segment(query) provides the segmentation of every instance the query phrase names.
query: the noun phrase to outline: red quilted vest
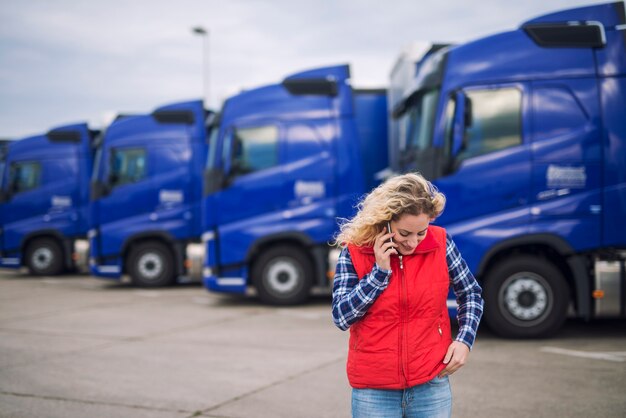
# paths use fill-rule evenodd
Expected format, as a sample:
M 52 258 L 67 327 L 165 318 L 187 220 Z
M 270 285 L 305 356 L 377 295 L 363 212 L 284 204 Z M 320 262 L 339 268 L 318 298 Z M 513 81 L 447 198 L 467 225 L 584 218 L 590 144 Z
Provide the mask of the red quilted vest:
M 411 255 L 403 256 L 401 270 L 399 256 L 391 256 L 392 275 L 388 286 L 361 319 L 351 326 L 347 370 L 349 382 L 355 388 L 403 389 L 427 382 L 435 377 L 445 366 L 443 360 L 451 341 L 450 321 L 446 303 L 449 286 L 449 277 L 446 259 L 446 234 L 445 229 L 430 225 L 426 236 Z M 360 247 L 349 245 L 350 256 L 359 278 L 363 277 L 371 271 L 375 262 L 373 247 Z

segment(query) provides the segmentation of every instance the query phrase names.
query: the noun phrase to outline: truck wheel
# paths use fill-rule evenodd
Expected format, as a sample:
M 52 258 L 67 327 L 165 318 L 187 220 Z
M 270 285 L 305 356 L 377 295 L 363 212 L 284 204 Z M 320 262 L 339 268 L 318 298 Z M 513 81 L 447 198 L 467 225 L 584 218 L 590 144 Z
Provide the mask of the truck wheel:
M 55 240 L 48 238 L 39 238 L 29 244 L 26 251 L 26 258 L 25 263 L 29 270 L 30 274 L 39 276 L 46 275 L 59 275 L 63 270 L 63 253 L 61 247 Z
M 127 268 L 134 284 L 143 287 L 160 287 L 169 285 L 173 283 L 175 278 L 173 258 L 170 251 L 164 244 L 154 241 L 141 243 L 132 249 L 128 258 L 128 264 Z
M 261 300 L 266 303 L 274 305 L 294 305 L 303 303 L 308 299 L 313 281 L 313 268 L 311 262 L 304 252 L 296 248 L 285 246 L 278 246 L 265 251 L 255 262 L 252 269 L 252 279 Z
M 562 325 L 565 319 L 570 298 L 569 288 L 562 274 L 553 264 L 542 258 L 531 256 L 512 256 L 513 258 L 504 261 L 496 265 L 488 274 L 485 281 L 485 319 L 491 330 L 503 337 L 516 338 L 548 337 L 553 335 Z

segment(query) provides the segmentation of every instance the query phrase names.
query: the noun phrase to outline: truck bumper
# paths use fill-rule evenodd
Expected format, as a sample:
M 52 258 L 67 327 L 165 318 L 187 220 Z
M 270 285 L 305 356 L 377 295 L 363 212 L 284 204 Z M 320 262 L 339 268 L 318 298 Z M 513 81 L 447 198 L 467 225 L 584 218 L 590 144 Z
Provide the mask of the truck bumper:
M 111 279 L 120 279 L 122 275 L 121 271 L 122 271 L 121 265 L 117 264 L 113 265 L 99 265 L 94 262 L 96 261 L 92 259 L 89 263 L 89 270 L 92 275 L 97 277 Z
M 17 269 L 21 267 L 21 261 L 19 257 L 3 257 L 1 258 L 0 259 L 0 267 L 3 268 L 10 268 Z
M 224 293 L 228 293 L 245 294 L 247 287 L 245 278 L 241 277 L 219 277 L 213 274 L 212 273 L 211 269 L 205 268 L 203 276 L 203 285 L 210 291 Z

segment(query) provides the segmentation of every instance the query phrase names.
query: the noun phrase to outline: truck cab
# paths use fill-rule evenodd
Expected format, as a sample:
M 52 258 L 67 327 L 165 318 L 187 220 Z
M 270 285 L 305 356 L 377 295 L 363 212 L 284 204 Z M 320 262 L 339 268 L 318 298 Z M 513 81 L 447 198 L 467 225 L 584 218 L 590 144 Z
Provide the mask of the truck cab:
M 197 249 L 201 233 L 201 217 L 202 173 L 206 158 L 207 141 L 206 120 L 213 114 L 204 109 L 202 101 L 191 101 L 159 107 L 150 114 L 118 117 L 106 130 L 98 143 L 91 188 L 90 268 L 93 275 L 105 278 L 118 279 L 127 273 L 135 285 L 149 287 L 163 286 L 179 281 L 200 279 L 202 255 L 195 255 L 196 264 L 192 264 L 193 248 Z
M 337 230 L 337 219 L 352 216 L 357 199 L 377 183 L 375 173 L 387 166 L 387 137 L 386 94 L 384 90 L 356 90 L 349 85 L 350 73 L 347 64 L 305 71 L 289 76 L 280 83 L 246 91 L 228 99 L 215 121 L 209 148 L 205 179 L 203 211 L 205 254 L 204 284 L 211 292 L 244 293 L 253 287 L 263 302 L 274 304 L 297 304 L 306 301 L 313 287 L 328 288 L 332 277 L 329 244 Z
M 89 181 L 93 158 L 92 143 L 99 133 L 89 129 L 85 123 L 62 126 L 51 130 L 45 134 L 33 136 L 6 143 L 0 153 L 0 266 L 8 268 L 27 267 L 32 275 L 55 275 L 67 271 L 87 269 L 86 259 L 88 220 Z
M 508 337 L 533 337 L 550 335 L 560 327 L 569 312 L 578 317 L 624 316 L 626 225 L 622 220 L 626 207 L 626 124 L 622 121 L 626 106 L 626 26 L 623 1 L 561 11 L 527 21 L 517 29 L 439 50 L 424 60 L 412 81 L 406 84 L 403 97 L 391 104 L 396 135 L 389 139 L 400 155 L 391 165 L 399 171 L 420 171 L 448 197 L 447 207 L 437 222 L 446 227 L 459 247 L 470 268 L 484 285 L 486 322 L 495 332 Z

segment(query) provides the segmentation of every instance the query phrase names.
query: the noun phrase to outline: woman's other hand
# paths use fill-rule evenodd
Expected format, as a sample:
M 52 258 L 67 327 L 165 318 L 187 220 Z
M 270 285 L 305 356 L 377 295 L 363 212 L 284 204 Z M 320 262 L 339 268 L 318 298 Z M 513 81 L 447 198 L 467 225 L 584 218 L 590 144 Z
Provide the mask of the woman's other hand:
M 465 365 L 470 351 L 469 347 L 465 344 L 461 342 L 457 341 L 453 341 L 450 345 L 443 361 L 444 364 L 447 364 L 447 367 L 441 371 L 438 377 L 444 377 L 452 374 Z

